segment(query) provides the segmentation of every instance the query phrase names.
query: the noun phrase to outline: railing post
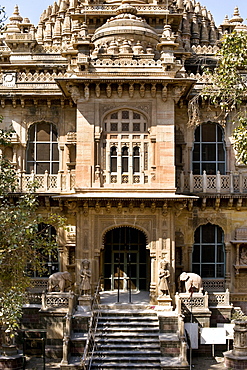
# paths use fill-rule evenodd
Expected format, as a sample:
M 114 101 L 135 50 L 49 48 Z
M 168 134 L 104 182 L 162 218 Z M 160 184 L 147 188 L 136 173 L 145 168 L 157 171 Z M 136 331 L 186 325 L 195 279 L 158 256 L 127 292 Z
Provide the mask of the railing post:
M 69 350 L 68 350 L 70 338 L 67 336 L 66 335 L 63 339 L 63 357 L 61 363 L 67 365 L 68 363 L 68 354 Z
M 194 177 L 192 171 L 190 173 L 190 181 L 189 179 L 190 185 L 190 193 L 193 193 L 194 189 Z
M 207 309 L 208 309 L 209 298 L 208 293 L 209 292 L 205 292 L 204 299 L 204 308 Z
M 207 190 L 207 175 L 205 169 L 203 172 L 202 178 L 202 182 L 203 192 L 206 192 Z
M 220 171 L 217 171 L 216 178 L 216 192 L 219 193 L 221 192 L 221 176 Z
M 62 175 L 63 171 L 59 170 L 61 171 L 58 171 L 57 184 L 57 189 L 58 191 L 62 191 Z
M 47 191 L 48 189 L 48 184 L 49 178 L 48 177 L 49 175 L 47 170 L 46 169 L 44 176 L 44 190 Z
M 240 193 L 243 193 L 243 178 L 242 171 L 239 171 L 239 189 Z
M 230 293 L 228 288 L 226 289 L 225 298 L 225 305 L 228 306 L 230 305 Z
M 184 171 L 181 171 L 180 174 L 180 185 L 179 183 L 180 192 L 183 192 L 184 190 Z
M 233 174 L 231 170 L 229 177 L 230 183 L 229 185 L 230 187 L 229 191 L 230 189 L 230 193 L 234 193 L 234 189 L 233 178 Z
M 18 190 L 20 192 L 22 192 L 22 177 L 21 172 L 18 168 L 17 173 Z
M 69 169 L 66 176 L 66 189 L 64 190 L 69 191 L 70 190 L 71 178 L 71 173 Z
M 31 173 L 30 180 L 32 184 L 35 180 L 35 177 L 34 170 L 32 170 Z
M 46 293 L 44 292 L 42 292 L 42 301 L 41 299 L 42 303 L 42 310 L 45 310 L 46 308 Z
M 175 296 L 176 312 L 178 315 L 181 315 L 182 310 L 181 309 L 181 299 L 178 292 L 177 292 Z

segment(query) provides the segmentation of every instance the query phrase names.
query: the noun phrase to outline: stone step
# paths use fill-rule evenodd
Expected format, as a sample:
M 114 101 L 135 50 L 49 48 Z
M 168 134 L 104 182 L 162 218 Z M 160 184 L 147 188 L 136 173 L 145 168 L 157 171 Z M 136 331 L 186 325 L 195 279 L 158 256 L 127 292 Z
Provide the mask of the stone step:
M 114 326 L 100 327 L 98 327 L 98 331 L 102 332 L 102 333 L 106 332 L 109 333 L 114 332 L 121 333 L 119 332 L 124 333 L 126 332 L 132 335 L 136 333 L 142 333 L 143 335 L 151 333 L 159 333 L 159 329 L 155 327 L 156 328 L 150 327 L 137 327 L 120 326 L 116 326 L 112 325 Z
M 98 325 L 101 324 L 113 323 L 115 324 L 134 325 L 138 325 L 136 326 L 143 325 L 154 325 L 159 326 L 159 322 L 153 318 L 150 318 L 146 317 L 141 320 L 137 320 L 137 318 L 136 317 L 132 317 L 127 319 L 126 318 L 121 316 L 122 317 L 116 317 L 112 318 L 110 317 L 100 318 L 98 321 Z
M 104 365 L 108 363 L 120 363 L 120 364 L 124 362 L 125 363 L 131 362 L 132 363 L 140 363 L 140 364 L 144 362 L 146 363 L 150 363 L 155 364 L 160 363 L 160 358 L 155 356 L 135 356 L 127 357 L 129 356 L 124 357 L 114 356 L 97 356 L 97 355 L 93 357 L 93 363 L 102 362 L 104 363 Z
M 141 357 L 151 355 L 152 357 L 157 356 L 159 357 L 160 356 L 160 352 L 161 351 L 152 349 L 153 350 L 147 349 L 132 350 L 134 349 L 128 347 L 128 348 L 124 350 L 116 349 L 110 349 L 112 348 L 106 349 L 104 346 L 104 349 L 96 350 L 95 353 L 95 357 L 105 356 L 108 357 L 113 356 L 111 357 L 117 356 L 117 357 L 121 356 L 121 359 L 124 359 L 126 357 L 131 357 L 136 356 Z
M 143 321 L 153 321 L 158 322 L 157 316 L 155 315 L 149 316 L 145 315 L 137 316 L 130 315 L 126 316 L 122 315 L 118 314 L 120 315 L 116 315 L 110 316 L 111 315 L 100 316 L 99 319 L 100 321 L 107 320 L 114 320 L 118 321 L 122 320 L 131 321 L 138 321 L 136 322 Z
M 100 309 L 99 311 L 101 316 L 118 316 L 120 315 L 128 317 L 131 316 L 139 316 L 137 317 L 146 316 L 150 317 L 152 316 L 157 318 L 157 316 L 156 312 L 152 310 L 148 310 L 130 309 L 119 309 L 115 308 L 117 309 Z
M 152 364 L 138 364 L 129 362 L 127 363 L 121 362 L 123 363 L 113 364 L 107 364 L 103 363 L 93 364 L 92 363 L 91 370 L 97 370 L 95 369 L 104 370 L 118 370 L 125 369 L 134 370 L 132 369 L 141 370 L 151 370 L 149 369 L 156 370 L 161 370 L 160 364 L 155 365 L 151 363 Z
M 123 345 L 121 342 L 116 344 L 115 343 L 114 341 L 111 341 L 110 344 L 108 340 L 104 342 L 102 342 L 102 346 L 104 346 L 104 348 L 110 347 L 110 349 L 114 350 L 118 349 L 120 350 L 128 348 L 129 349 L 135 349 L 146 350 L 153 349 L 151 350 L 160 349 L 160 345 L 158 341 L 152 343 L 143 341 L 138 343 L 131 344 L 127 343 L 123 343 Z
M 121 340 L 123 337 L 127 337 L 129 341 L 130 340 L 134 339 L 135 337 L 142 338 L 159 338 L 159 334 L 158 330 L 157 333 L 151 332 L 134 332 L 130 333 L 130 331 L 119 331 L 117 332 L 114 330 L 115 331 L 102 333 L 97 332 L 96 334 L 96 338 L 105 338 L 103 337 L 111 338 L 109 337 L 115 338 L 120 337 L 119 333 L 121 332 Z

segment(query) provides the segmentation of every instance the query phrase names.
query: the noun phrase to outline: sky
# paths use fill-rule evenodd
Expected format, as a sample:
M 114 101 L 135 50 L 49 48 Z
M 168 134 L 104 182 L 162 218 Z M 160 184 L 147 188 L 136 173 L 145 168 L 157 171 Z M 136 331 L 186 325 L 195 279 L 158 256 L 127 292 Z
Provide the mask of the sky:
M 0 5 L 5 7 L 6 12 L 7 16 L 11 16 L 13 12 L 15 5 L 18 5 L 20 14 L 23 18 L 25 17 L 29 18 L 32 23 L 37 26 L 40 16 L 42 13 L 48 6 L 53 4 L 54 0 L 0 0 Z M 247 24 L 246 17 L 247 19 L 247 0 L 203 0 L 199 1 L 202 6 L 206 6 L 207 10 L 210 10 L 215 20 L 216 26 L 219 26 L 223 21 L 226 14 L 230 18 L 232 17 L 235 6 L 238 6 L 241 16 L 245 19 L 244 23 Z

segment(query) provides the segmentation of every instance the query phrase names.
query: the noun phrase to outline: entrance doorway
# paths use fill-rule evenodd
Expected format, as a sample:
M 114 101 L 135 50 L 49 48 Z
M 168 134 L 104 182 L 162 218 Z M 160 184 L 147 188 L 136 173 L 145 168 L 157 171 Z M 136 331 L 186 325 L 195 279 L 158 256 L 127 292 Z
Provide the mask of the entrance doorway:
M 125 291 L 131 288 L 131 290 L 149 290 L 150 278 L 150 259 L 149 250 L 146 249 L 146 239 L 144 233 L 136 229 L 129 227 L 120 227 L 107 232 L 105 239 L 105 246 L 102 255 L 102 271 L 104 278 L 104 290 L 115 290 L 119 289 Z

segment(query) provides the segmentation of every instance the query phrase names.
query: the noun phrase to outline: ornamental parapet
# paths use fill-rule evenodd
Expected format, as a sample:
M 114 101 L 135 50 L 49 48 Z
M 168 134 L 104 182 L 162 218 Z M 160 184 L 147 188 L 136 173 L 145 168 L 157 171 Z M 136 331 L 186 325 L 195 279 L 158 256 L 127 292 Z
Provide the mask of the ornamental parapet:
M 247 193 L 247 173 L 238 172 L 236 173 L 231 172 L 230 174 L 223 175 L 218 171 L 216 175 L 207 174 L 205 170 L 202 175 L 194 175 L 191 171 L 191 173 L 186 174 L 182 171 L 178 179 L 177 188 L 177 193 L 203 193 L 226 194 L 230 194 Z
M 69 171 L 66 174 L 61 171 L 57 174 L 49 174 L 46 170 L 45 174 L 34 174 L 34 172 L 27 174 L 21 171 L 17 171 L 16 177 L 17 185 L 17 192 L 25 192 L 29 189 L 31 184 L 35 183 L 36 187 L 36 192 L 41 193 L 47 193 L 52 192 L 50 193 L 70 192 L 74 190 L 75 184 L 75 174 Z

